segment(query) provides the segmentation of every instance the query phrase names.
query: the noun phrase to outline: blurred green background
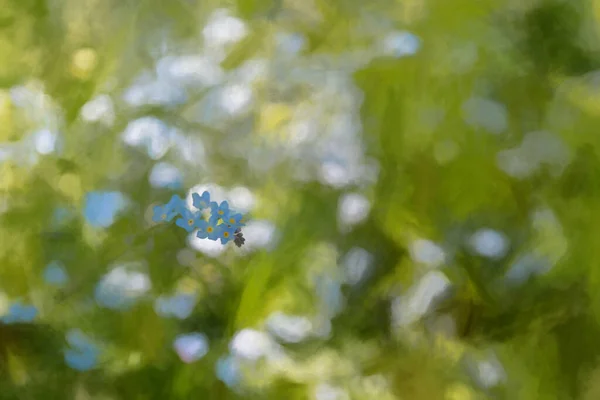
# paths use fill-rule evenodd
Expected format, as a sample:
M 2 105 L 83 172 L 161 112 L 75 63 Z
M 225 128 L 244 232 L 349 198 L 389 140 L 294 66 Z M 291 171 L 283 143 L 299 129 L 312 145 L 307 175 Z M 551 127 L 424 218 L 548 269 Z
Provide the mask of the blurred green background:
M 600 137 L 597 133 L 600 120 L 600 1 L 596 0 L 230 0 L 0 0 L 0 377 L 0 399 L 279 399 L 356 400 L 600 399 Z M 151 208 L 177 194 L 185 198 L 204 190 L 249 216 L 243 248 L 198 239 L 173 225 L 155 226 L 151 221 Z

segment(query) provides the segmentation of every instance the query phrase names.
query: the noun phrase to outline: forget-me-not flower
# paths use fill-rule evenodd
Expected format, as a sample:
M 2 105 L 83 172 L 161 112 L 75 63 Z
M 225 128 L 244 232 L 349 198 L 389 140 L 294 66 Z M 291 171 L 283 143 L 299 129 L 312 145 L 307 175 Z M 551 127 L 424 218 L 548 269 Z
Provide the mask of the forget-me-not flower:
M 229 226 L 235 229 L 246 225 L 242 222 L 243 220 L 243 215 L 239 213 L 235 214 L 230 214 L 224 222 Z
M 236 230 L 237 228 L 232 227 L 225 224 L 222 224 L 218 226 L 219 239 L 220 239 L 223 245 L 234 239 Z
M 209 207 L 211 203 L 210 200 L 210 195 L 208 191 L 204 191 L 201 196 L 197 193 L 192 193 L 193 206 L 200 210 L 203 210 Z
M 153 208 L 153 215 L 152 220 L 157 223 L 161 222 L 170 221 L 177 215 L 177 212 L 171 211 L 168 209 L 166 205 L 158 205 Z
M 157 223 L 160 222 L 169 222 L 173 220 L 176 216 L 180 214 L 186 209 L 184 201 L 177 195 L 173 195 L 169 201 L 169 202 L 163 205 L 158 205 L 153 208 L 153 215 L 152 220 Z
M 193 212 L 187 209 L 182 209 L 181 217 L 176 220 L 176 225 L 184 229 L 188 232 L 192 232 L 199 227 L 199 223 L 202 221 L 201 214 L 197 212 Z
M 185 202 L 184 201 L 181 197 L 177 195 L 173 195 L 169 201 L 166 205 L 166 209 L 171 212 L 181 213 L 182 210 L 186 208 Z
M 194 208 L 190 209 L 184 201 L 177 195 L 173 195 L 167 204 L 155 206 L 153 210 L 153 221 L 157 222 L 170 221 L 178 216 L 175 224 L 190 233 L 197 229 L 197 237 L 201 239 L 208 239 L 214 241 L 220 240 L 223 245 L 233 240 L 236 245 L 240 248 L 244 243 L 244 239 L 240 228 L 245 225 L 245 216 L 230 209 L 227 201 L 222 201 L 221 203 L 209 201 L 211 197 L 209 191 L 204 191 L 201 195 L 197 193 L 192 193 L 192 203 Z M 204 211 L 210 207 L 211 212 L 209 217 Z
M 215 220 L 221 219 L 225 221 L 228 217 L 230 212 L 228 203 L 227 201 L 223 201 L 219 206 L 218 203 L 214 202 L 210 203 L 212 214 L 212 218 L 217 219 Z
M 209 221 L 200 220 L 198 224 L 198 228 L 197 237 L 201 239 L 207 238 L 214 241 L 218 239 L 220 234 L 219 230 L 220 230 L 216 224 L 216 220 L 211 218 Z

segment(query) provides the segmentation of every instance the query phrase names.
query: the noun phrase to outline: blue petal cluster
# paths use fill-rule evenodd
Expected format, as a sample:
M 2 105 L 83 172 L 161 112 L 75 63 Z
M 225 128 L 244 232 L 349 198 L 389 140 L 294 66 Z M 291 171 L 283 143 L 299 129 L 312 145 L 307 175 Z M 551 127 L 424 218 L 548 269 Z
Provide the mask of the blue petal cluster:
M 18 301 L 11 305 L 9 309 L 7 314 L 0 318 L 0 321 L 6 324 L 26 323 L 30 323 L 34 320 L 38 313 L 37 307 L 30 305 L 25 305 Z
M 66 336 L 66 340 L 69 345 L 63 352 L 65 361 L 69 367 L 79 371 L 87 371 L 92 369 L 97 365 L 99 354 L 99 350 L 95 344 L 84 334 L 80 330 L 76 329 L 68 332 Z
M 211 200 L 209 192 L 205 191 L 201 194 L 195 193 L 192 194 L 193 206 L 195 209 L 189 209 L 181 198 L 176 195 L 172 196 L 169 202 L 163 205 L 159 205 L 154 207 L 152 220 L 155 222 L 169 222 L 176 218 L 175 224 L 189 233 L 197 230 L 196 237 L 203 239 L 207 239 L 215 241 L 220 240 L 223 246 L 232 240 L 240 248 L 245 242 L 241 230 L 244 225 L 244 215 L 237 213 L 230 209 L 227 201 L 220 202 L 220 204 Z M 211 212 L 207 217 L 207 211 Z

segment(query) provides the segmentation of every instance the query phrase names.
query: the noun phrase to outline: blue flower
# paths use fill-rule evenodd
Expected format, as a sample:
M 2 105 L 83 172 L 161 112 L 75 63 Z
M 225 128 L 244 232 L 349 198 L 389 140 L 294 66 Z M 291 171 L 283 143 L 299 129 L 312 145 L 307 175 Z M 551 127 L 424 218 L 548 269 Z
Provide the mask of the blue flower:
M 51 261 L 47 266 L 44 271 L 44 280 L 48 283 L 52 285 L 61 286 L 68 282 L 68 276 L 66 272 L 63 264 L 57 261 Z
M 179 319 L 185 319 L 191 315 L 196 304 L 197 300 L 196 296 L 192 294 L 178 294 L 170 299 L 170 311 L 172 315 Z
M 200 195 L 197 193 L 193 193 L 192 196 L 193 202 L 193 206 L 200 210 L 201 210 L 205 209 L 209 207 L 211 203 L 210 200 L 210 196 L 209 192 L 205 191 Z
M 155 310 L 157 314 L 164 317 L 168 317 L 172 316 L 182 320 L 188 318 L 192 313 L 197 302 L 197 297 L 193 294 L 188 294 L 180 293 L 170 297 L 161 296 L 155 300 Z
M 117 191 L 109 192 L 99 191 L 101 192 L 90 192 L 86 194 L 85 198 L 84 215 L 88 223 L 94 227 L 103 228 L 107 228 L 113 224 L 118 215 L 127 205 L 127 199 L 123 194 Z
M 219 380 L 223 381 L 227 386 L 231 387 L 236 385 L 240 378 L 240 373 L 239 362 L 232 356 L 230 355 L 226 357 L 221 357 L 217 362 L 215 366 L 216 374 Z
M 168 209 L 166 205 L 158 205 L 153 208 L 153 215 L 152 220 L 157 223 L 161 222 L 170 221 L 179 213 L 172 211 Z
M 223 245 L 227 244 L 229 241 L 234 239 L 235 232 L 236 228 L 232 227 L 229 226 L 225 224 L 222 224 L 218 226 L 218 232 L 220 240 Z
M 32 306 L 23 305 L 19 302 L 15 302 L 10 306 L 8 314 L 2 317 L 2 321 L 6 324 L 21 323 L 28 323 L 33 321 L 37 315 L 38 311 L 37 311 L 36 307 Z
M 172 345 L 182 361 L 186 363 L 192 363 L 204 357 L 208 353 L 209 347 L 208 340 L 204 334 L 196 332 L 192 333 L 178 335 Z
M 187 209 L 182 209 L 181 216 L 180 218 L 176 220 L 176 225 L 184 229 L 188 232 L 193 232 L 197 227 L 198 229 L 200 221 L 202 221 L 200 213 L 191 211 Z
M 228 203 L 227 201 L 223 201 L 219 206 L 218 203 L 214 202 L 210 203 L 212 213 L 211 218 L 216 219 L 214 220 L 222 219 L 225 221 L 228 217 L 230 212 Z
M 220 233 L 220 229 L 216 224 L 216 220 L 211 218 L 209 221 L 200 220 L 198 224 L 198 228 L 197 237 L 201 239 L 205 239 L 207 238 L 211 240 L 216 241 L 219 237 Z
M 236 214 L 230 214 L 226 220 L 223 221 L 229 226 L 233 228 L 238 228 L 246 225 L 242 222 L 244 217 L 242 214 L 238 213 Z
M 153 208 L 153 215 L 152 220 L 157 223 L 166 221 L 169 222 L 173 220 L 177 215 L 181 214 L 186 209 L 184 201 L 177 195 L 173 195 L 168 203 L 162 205 L 158 205 Z
M 180 214 L 186 209 L 186 205 L 184 200 L 179 196 L 177 195 L 173 195 L 169 201 L 165 206 L 167 211 L 170 212 L 175 212 L 176 214 Z
M 83 334 L 79 329 L 68 331 L 66 336 L 66 340 L 70 347 L 64 350 L 64 358 L 66 363 L 69 367 L 79 371 L 86 371 L 92 369 L 97 364 L 99 352 L 98 348 L 90 340 L 87 336 Z
M 71 368 L 80 371 L 87 371 L 93 369 L 97 362 L 98 354 L 91 349 L 77 350 L 70 349 L 66 349 L 64 352 L 64 358 L 67 365 Z

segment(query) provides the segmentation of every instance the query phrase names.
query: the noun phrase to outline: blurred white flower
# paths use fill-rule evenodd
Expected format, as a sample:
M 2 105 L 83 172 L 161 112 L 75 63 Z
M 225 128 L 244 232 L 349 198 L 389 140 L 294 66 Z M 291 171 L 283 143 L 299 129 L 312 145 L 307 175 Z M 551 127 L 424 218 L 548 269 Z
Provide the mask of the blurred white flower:
M 312 120 L 308 120 L 294 117 L 287 128 L 289 131 L 289 139 L 286 143 L 293 148 L 305 143 L 309 140 L 314 138 L 317 134 L 318 130 L 318 126 L 316 122 Z
M 527 155 L 519 148 L 514 148 L 501 151 L 497 154 L 497 159 L 496 159 L 498 167 L 507 174 L 515 178 L 522 179 L 526 178 L 536 171 L 538 165 L 535 159 L 527 157 Z
M 273 224 L 264 220 L 253 220 L 248 222 L 246 226 L 241 229 L 246 240 L 245 245 L 240 249 L 247 252 L 261 248 L 271 249 L 276 244 L 276 230 Z
M 402 31 L 395 31 L 384 37 L 382 43 L 382 48 L 384 53 L 395 57 L 400 57 L 409 55 L 413 55 L 418 51 L 421 46 L 421 42 L 419 38 L 410 32 Z
M 182 361 L 186 363 L 192 363 L 202 358 L 207 354 L 209 345 L 208 340 L 204 334 L 196 332 L 192 333 L 178 335 L 174 341 L 173 347 Z
M 476 382 L 481 386 L 485 388 L 490 388 L 496 386 L 506 379 L 506 374 L 500 362 L 494 354 L 490 353 L 485 359 L 479 359 L 473 358 L 469 360 L 467 365 Z
M 508 249 L 508 240 L 505 235 L 492 229 L 480 229 L 471 236 L 469 240 L 469 245 L 471 246 L 472 250 L 481 255 L 490 258 L 500 258 L 504 256 Z
M 123 141 L 128 145 L 134 147 L 145 147 L 148 156 L 152 159 L 157 160 L 163 157 L 169 149 L 171 143 L 170 138 L 172 132 L 166 124 L 158 118 L 152 117 L 142 117 L 129 123 L 122 135 Z
M 125 309 L 134 304 L 137 300 L 151 289 L 151 283 L 147 274 L 138 271 L 130 270 L 125 264 L 114 268 L 102 278 L 95 288 L 95 296 L 96 300 L 101 306 L 112 309 Z
M 133 107 L 138 107 L 146 105 L 153 105 L 172 106 L 185 103 L 187 100 L 187 95 L 184 89 L 179 85 L 174 82 L 163 79 L 155 79 L 147 75 L 142 75 L 137 81 L 123 92 L 123 100 L 129 105 Z
M 209 19 L 203 30 L 205 45 L 212 47 L 222 47 L 222 46 L 237 42 L 247 35 L 247 27 L 243 21 L 230 15 L 226 9 L 219 9 L 214 12 Z
M 214 241 L 207 239 L 199 239 L 194 232 L 188 236 L 188 245 L 193 249 L 204 254 L 205 256 L 216 258 L 224 251 L 226 247 L 219 242 L 221 241 Z
M 497 102 L 488 99 L 476 97 L 472 97 L 465 102 L 462 107 L 463 117 L 468 124 L 476 128 L 482 128 L 494 134 L 499 134 L 505 131 L 508 126 L 508 114 L 505 106 Z
M 345 186 L 351 183 L 353 177 L 350 169 L 345 165 L 339 162 L 330 161 L 326 161 L 321 164 L 320 175 L 320 180 L 324 183 L 336 188 L 340 188 Z
M 253 94 L 251 89 L 248 85 L 238 84 L 232 84 L 225 87 L 221 90 L 220 101 L 221 106 L 228 114 L 233 115 L 242 113 L 247 110 L 252 100 Z
M 407 294 L 394 300 L 392 306 L 392 315 L 394 323 L 398 326 L 405 326 L 414 322 L 423 316 L 437 299 L 447 291 L 451 284 L 448 278 L 441 272 L 435 270 L 429 272 L 424 276 L 409 290 Z
M 113 102 L 110 96 L 105 94 L 97 96 L 86 103 L 84 105 L 81 109 L 81 115 L 84 120 L 90 122 L 101 122 L 107 126 L 112 126 L 115 119 L 115 112 Z
M 165 188 L 176 189 L 180 187 L 182 183 L 183 176 L 179 169 L 173 165 L 169 163 L 162 162 L 155 164 L 150 173 L 149 178 L 150 185 L 156 188 Z
M 519 179 L 523 179 L 528 177 L 539 170 L 544 165 L 548 167 L 551 174 L 555 176 L 559 176 L 571 160 L 571 155 L 567 146 L 557 137 L 546 131 L 534 131 L 526 134 L 520 146 L 514 148 L 501 151 L 497 154 L 497 163 L 499 168 L 509 175 Z
M 200 184 L 196 185 L 190 188 L 187 195 L 186 200 L 186 204 L 191 210 L 193 206 L 193 201 L 192 197 L 193 193 L 197 193 L 201 195 L 204 191 L 208 191 L 210 194 L 210 200 L 219 203 L 223 201 L 227 201 L 229 200 L 227 191 L 222 187 L 216 184 L 211 182 L 212 183 Z
M 410 244 L 409 249 L 412 259 L 416 262 L 435 268 L 441 266 L 445 261 L 446 254 L 443 249 L 432 241 L 424 239 L 417 239 Z
M 205 147 L 200 137 L 196 136 L 186 135 L 178 131 L 171 131 L 171 145 L 177 152 L 179 157 L 186 162 L 195 166 L 205 167 Z
M 348 400 L 349 398 L 348 394 L 341 388 L 330 385 L 330 384 L 323 383 L 318 385 L 315 389 L 314 398 L 316 400 Z
M 489 361 L 484 361 L 479 363 L 478 368 L 478 376 L 480 381 L 483 386 L 488 387 L 492 387 L 497 385 L 503 378 L 503 372 L 501 368 L 498 364 L 493 363 Z
M 277 344 L 268 334 L 252 329 L 247 328 L 240 331 L 235 335 L 230 343 L 229 347 L 232 354 L 243 359 L 255 361 L 263 357 L 275 356 L 280 350 Z
M 255 205 L 255 197 L 253 193 L 247 187 L 237 186 L 229 191 L 228 196 L 231 199 L 230 206 L 232 209 L 238 212 L 245 213 L 253 209 Z
M 340 197 L 338 204 L 338 221 L 342 227 L 352 226 L 364 220 L 368 215 L 371 206 L 369 200 L 363 195 L 355 193 L 347 193 Z
M 36 151 L 40 154 L 45 155 L 55 152 L 56 150 L 58 139 L 58 134 L 47 129 L 43 129 L 35 133 L 33 136 L 34 143 Z
M 232 73 L 231 79 L 236 82 L 249 85 L 259 80 L 265 79 L 269 71 L 269 61 L 262 59 L 250 59 L 245 62 L 238 68 Z
M 300 52 L 303 48 L 305 44 L 305 39 L 301 34 L 296 34 L 284 33 L 280 32 L 275 35 L 275 39 L 277 46 L 281 53 L 284 53 L 290 55 L 295 55 Z
M 368 272 L 374 256 L 363 248 L 354 247 L 348 251 L 348 252 L 344 257 L 342 264 L 344 267 L 347 283 L 353 285 L 358 283 L 364 279 Z
M 225 75 L 217 61 L 207 56 L 197 55 L 186 55 L 175 57 L 169 56 L 160 60 L 157 65 L 157 73 L 160 79 L 183 85 L 194 85 L 206 87 L 217 85 L 223 81 Z
M 59 131 L 63 122 L 61 110 L 58 104 L 45 92 L 43 83 L 39 81 L 30 81 L 25 85 L 19 86 L 15 86 L 10 89 L 10 96 L 14 105 L 18 107 L 26 116 L 29 122 L 33 123 L 37 129 L 47 129 L 53 132 Z
M 285 342 L 292 343 L 298 343 L 308 337 L 312 329 L 312 323 L 305 317 L 287 315 L 280 312 L 275 312 L 269 316 L 266 322 L 267 329 L 274 335 Z

